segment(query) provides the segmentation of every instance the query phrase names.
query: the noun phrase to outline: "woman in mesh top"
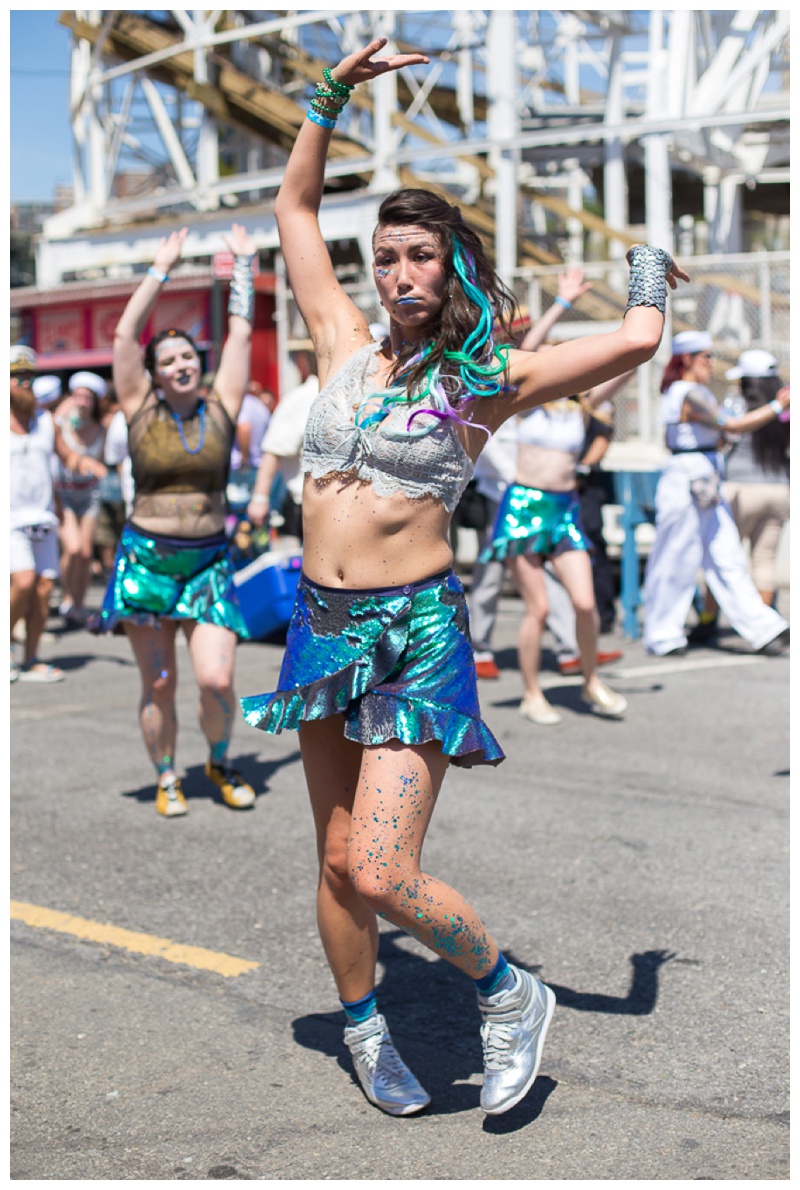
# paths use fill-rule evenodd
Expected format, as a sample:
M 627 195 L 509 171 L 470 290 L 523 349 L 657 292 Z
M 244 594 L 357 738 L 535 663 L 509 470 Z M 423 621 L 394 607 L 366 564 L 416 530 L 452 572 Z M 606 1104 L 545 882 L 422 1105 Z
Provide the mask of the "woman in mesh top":
M 229 327 L 210 399 L 201 399 L 202 362 L 190 334 L 180 329 L 163 330 L 151 338 L 142 357 L 140 340 L 170 271 L 179 260 L 187 228 L 161 239 L 154 263 L 128 303 L 114 334 L 113 381 L 127 423 L 135 495 L 131 518 L 123 530 L 102 609 L 90 626 L 96 631 L 126 631 L 141 673 L 140 721 L 145 745 L 158 777 L 156 811 L 167 817 L 185 815 L 187 806 L 175 765 L 176 721 L 176 633 L 182 625 L 200 694 L 199 719 L 210 749 L 205 771 L 231 809 L 253 807 L 256 793 L 228 761 L 228 749 L 236 707 L 232 676 L 237 638 L 249 635 L 234 592 L 233 571 L 224 530 L 227 477 L 236 422 L 248 381 L 254 297 L 252 266 L 254 248 L 243 227 L 233 224 L 229 246 L 236 257 L 229 302 Z
M 403 929 L 474 980 L 481 1012 L 485 1075 L 480 1104 L 486 1113 L 504 1113 L 526 1095 L 535 1078 L 555 995 L 531 975 L 508 964 L 471 905 L 459 893 L 420 869 L 420 852 L 447 765 L 499 764 L 503 752 L 480 716 L 463 588 L 452 571 L 449 521 L 489 433 L 518 411 L 593 386 L 652 357 L 662 334 L 666 288 L 688 278 L 663 251 L 643 247 L 631 258 L 636 295 L 619 331 L 533 354 L 495 345 L 495 322 L 507 327 L 514 302 L 457 208 L 425 189 L 401 190 L 383 201 L 373 239 L 375 283 L 391 329 L 383 343 L 372 341 L 367 319 L 338 284 L 317 220 L 330 132 L 353 86 L 391 70 L 429 61 L 415 53 L 372 60 L 387 42 L 381 37 L 327 71 L 295 143 L 275 207 L 290 282 L 316 350 L 321 391 L 311 410 L 304 441 L 304 565 L 277 692 L 243 699 L 246 721 L 268 732 L 297 728 L 317 832 L 320 867 L 317 908 L 321 939 L 346 1015 L 345 1039 L 367 1098 L 389 1114 L 404 1115 L 423 1110 L 430 1098 L 399 1057 L 374 999 L 379 915 Z

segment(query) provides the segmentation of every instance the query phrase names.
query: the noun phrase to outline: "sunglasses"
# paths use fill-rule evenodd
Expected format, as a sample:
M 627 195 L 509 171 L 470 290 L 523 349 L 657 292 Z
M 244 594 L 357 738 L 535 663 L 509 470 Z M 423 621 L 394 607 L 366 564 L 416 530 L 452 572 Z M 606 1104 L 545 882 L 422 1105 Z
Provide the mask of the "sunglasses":
M 21 372 L 11 372 L 10 375 L 11 380 L 22 386 L 31 386 L 36 374 L 33 372 Z

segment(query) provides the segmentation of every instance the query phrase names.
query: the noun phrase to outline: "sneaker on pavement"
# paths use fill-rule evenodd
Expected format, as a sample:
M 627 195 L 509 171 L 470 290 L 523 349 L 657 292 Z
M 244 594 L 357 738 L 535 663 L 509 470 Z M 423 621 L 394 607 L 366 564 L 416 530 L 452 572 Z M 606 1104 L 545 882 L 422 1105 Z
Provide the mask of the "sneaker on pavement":
M 556 725 L 561 722 L 561 716 L 542 694 L 537 699 L 524 698 L 519 706 L 518 711 L 521 716 L 536 724 L 544 726 Z
M 486 997 L 478 995 L 478 1006 L 483 1019 L 481 1027 L 484 1061 L 484 1080 L 480 1101 L 481 1110 L 490 1115 L 501 1114 L 515 1106 L 530 1091 L 538 1072 L 545 1038 L 556 1003 L 554 992 L 529 973 L 509 965 L 516 978 L 515 986 Z
M 787 627 L 768 643 L 756 651 L 760 654 L 770 656 L 779 656 L 785 652 L 789 647 L 790 643 L 790 629 Z
M 621 717 L 627 709 L 628 704 L 625 698 L 601 682 L 596 680 L 590 691 L 585 685 L 582 692 L 582 700 L 588 704 L 593 712 L 604 717 L 617 718 Z
M 368 1100 L 389 1115 L 404 1116 L 421 1111 L 429 1104 L 430 1098 L 400 1057 L 394 1046 L 384 1017 L 379 1012 L 360 1024 L 345 1027 L 344 1039 L 353 1059 L 356 1074 Z
M 155 804 L 157 812 L 166 817 L 184 816 L 188 811 L 188 807 L 182 791 L 180 780 L 174 776 L 160 779 L 158 784 Z
M 224 802 L 230 807 L 236 809 L 252 808 L 256 801 L 256 795 L 254 790 L 239 772 L 228 762 L 222 765 L 217 765 L 208 760 L 205 769 L 206 776 L 220 789 Z
M 499 679 L 500 673 L 493 654 L 486 652 L 474 654 L 474 659 L 476 672 L 476 676 L 480 679 L 489 680 Z

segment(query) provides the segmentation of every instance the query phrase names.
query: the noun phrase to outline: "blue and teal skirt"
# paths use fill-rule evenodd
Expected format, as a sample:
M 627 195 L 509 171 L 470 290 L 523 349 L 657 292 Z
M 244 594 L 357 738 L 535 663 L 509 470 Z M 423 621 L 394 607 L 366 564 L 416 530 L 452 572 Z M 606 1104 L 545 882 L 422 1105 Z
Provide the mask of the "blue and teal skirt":
M 365 745 L 378 745 L 394 738 L 411 745 L 437 740 L 455 765 L 499 764 L 505 757 L 498 743 L 481 719 L 466 602 L 462 585 L 451 570 L 421 582 L 389 589 L 345 590 L 319 586 L 302 574 L 287 637 L 287 643 L 277 691 L 241 699 L 244 716 L 250 726 L 272 733 L 298 729 L 300 724 L 340 714 L 344 717 L 344 737 Z
M 509 485 L 505 492 L 497 513 L 491 543 L 481 552 L 480 561 L 500 560 L 530 553 L 553 557 L 570 550 L 588 550 L 590 547 L 580 528 L 578 495 L 576 491 L 561 492 L 545 491 L 515 483 Z
M 237 598 L 228 543 L 224 533 L 208 538 L 190 540 L 142 532 L 129 523 L 123 528 L 101 609 L 88 623 L 89 630 L 98 633 L 122 631 L 125 623 L 157 627 L 159 619 L 188 620 L 213 624 L 230 629 L 242 638 L 249 639 L 249 633 Z

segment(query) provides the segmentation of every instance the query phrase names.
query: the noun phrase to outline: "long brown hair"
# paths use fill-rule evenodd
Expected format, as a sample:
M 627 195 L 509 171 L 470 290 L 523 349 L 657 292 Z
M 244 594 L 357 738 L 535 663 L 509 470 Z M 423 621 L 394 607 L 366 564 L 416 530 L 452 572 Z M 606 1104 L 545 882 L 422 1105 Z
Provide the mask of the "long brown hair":
M 457 371 L 445 359 L 445 352 L 462 353 L 468 340 L 481 323 L 481 310 L 467 295 L 454 263 L 454 255 L 458 247 L 467 256 L 472 274 L 471 281 L 484 297 L 507 342 L 512 340 L 511 323 L 516 311 L 516 299 L 497 274 L 476 232 L 466 224 L 459 208 L 432 191 L 422 188 L 406 188 L 393 192 L 382 201 L 378 214 L 378 226 L 403 225 L 419 225 L 434 235 L 442 247 L 445 282 L 442 307 L 436 324 L 431 328 L 432 350 L 402 377 L 409 395 L 432 368 L 440 367 L 443 375 Z M 412 344 L 400 350 L 388 380 L 394 384 L 419 349 L 419 344 Z M 474 359 L 485 365 L 492 363 L 493 345 L 490 340 Z
M 766 471 L 778 474 L 789 472 L 788 450 L 790 441 L 790 424 L 776 419 L 752 433 L 751 437 L 753 453 L 756 463 Z M 784 386 L 784 382 L 777 376 L 766 377 L 741 377 L 741 391 L 749 411 L 760 408 L 773 400 Z

